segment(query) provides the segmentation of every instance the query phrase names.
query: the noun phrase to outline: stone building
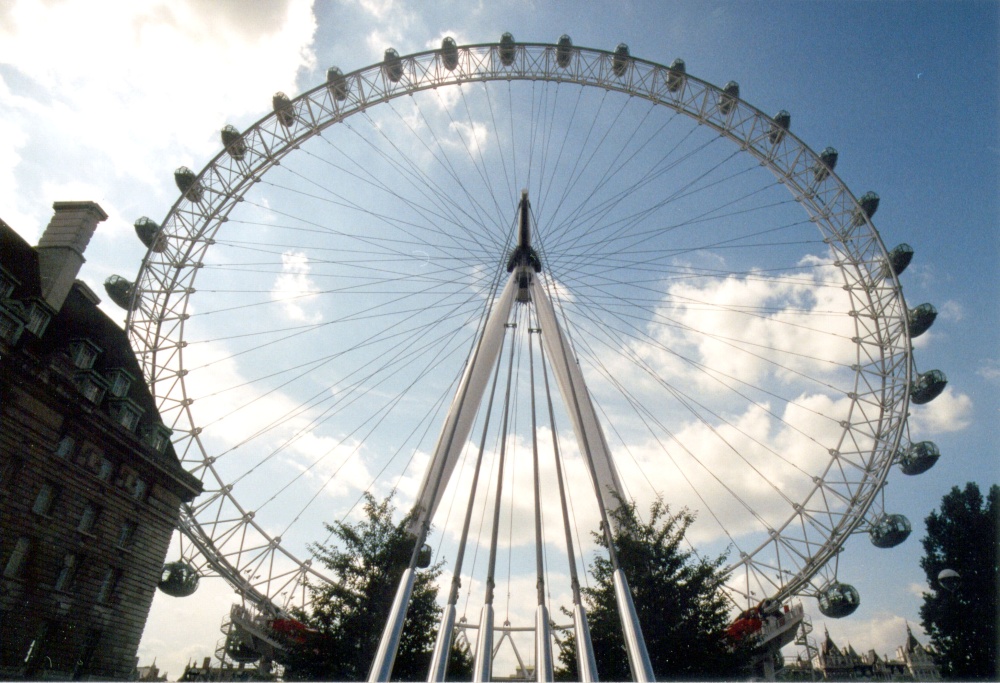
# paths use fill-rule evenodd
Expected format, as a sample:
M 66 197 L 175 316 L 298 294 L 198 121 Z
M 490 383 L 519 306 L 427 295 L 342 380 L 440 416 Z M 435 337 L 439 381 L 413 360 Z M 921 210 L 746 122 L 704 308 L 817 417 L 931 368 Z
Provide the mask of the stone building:
M 181 468 L 123 330 L 98 308 L 99 298 L 77 277 L 88 241 L 106 214 L 93 202 L 56 202 L 54 215 L 37 247 L 32 247 L 0 220 L 0 572 L 0 680 L 23 678 L 123 680 L 133 676 L 135 656 L 182 501 L 190 501 L 200 492 L 200 482 Z
M 869 681 L 938 681 L 942 680 L 931 649 L 919 643 L 907 624 L 905 643 L 897 648 L 895 658 L 891 659 L 886 655 L 880 656 L 871 648 L 864 654 L 858 654 L 849 643 L 844 648 L 837 646 L 826 630 L 823 640 L 810 659 L 799 656 L 797 660 L 784 668 L 779 676 L 783 680 Z

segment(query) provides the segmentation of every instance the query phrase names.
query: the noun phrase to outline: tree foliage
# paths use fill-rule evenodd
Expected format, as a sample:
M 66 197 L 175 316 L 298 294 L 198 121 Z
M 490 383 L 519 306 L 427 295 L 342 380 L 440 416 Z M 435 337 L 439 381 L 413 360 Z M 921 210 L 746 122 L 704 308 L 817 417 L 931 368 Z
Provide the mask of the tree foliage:
M 922 540 L 925 554 L 920 563 L 934 592 L 925 594 L 920 611 L 923 626 L 938 654 L 938 663 L 944 677 L 964 680 L 975 679 L 997 679 L 1000 675 L 997 665 L 998 634 L 997 627 L 999 619 L 997 592 L 1000 581 L 1000 559 L 998 543 L 1000 512 L 1000 487 L 992 485 L 985 500 L 977 484 L 969 482 L 962 491 L 956 486 L 943 497 L 939 511 L 933 511 L 926 519 L 927 536 Z M 944 569 L 952 569 L 960 575 L 957 585 L 946 587 L 938 585 L 937 575 Z
M 734 647 L 727 637 L 728 605 L 722 590 L 723 580 L 721 568 L 725 558 L 699 559 L 682 547 L 685 534 L 695 517 L 686 510 L 673 515 L 661 499 L 651 505 L 648 522 L 641 521 L 633 504 L 623 503 L 614 514 L 616 530 L 613 539 L 619 562 L 631 589 L 656 680 L 677 679 L 686 680 L 732 678 L 742 674 L 751 654 L 746 646 Z M 612 564 L 608 558 L 598 556 L 591 565 L 592 586 L 582 589 L 599 676 L 603 680 L 628 680 L 632 678 L 621 630 L 621 624 L 614 592 Z M 570 636 L 560 646 L 561 679 L 578 680 L 574 638 Z M 595 541 L 607 548 L 604 534 L 594 532 Z
M 329 584 L 311 587 L 312 601 L 310 610 L 297 616 L 314 632 L 302 642 L 293 644 L 283 661 L 288 677 L 303 680 L 357 681 L 366 679 L 401 577 L 410 560 L 414 539 L 406 530 L 409 516 L 394 524 L 392 517 L 395 510 L 390 497 L 378 504 L 371 495 L 366 495 L 363 520 L 354 524 L 340 522 L 325 526 L 338 543 L 328 545 L 318 544 L 310 548 L 333 579 Z M 426 680 L 441 612 L 436 600 L 437 592 L 435 581 L 441 573 L 441 563 L 417 572 L 411 600 L 393 670 L 393 680 Z M 467 670 L 471 676 L 471 659 L 467 653 L 453 648 L 448 673 L 460 676 Z

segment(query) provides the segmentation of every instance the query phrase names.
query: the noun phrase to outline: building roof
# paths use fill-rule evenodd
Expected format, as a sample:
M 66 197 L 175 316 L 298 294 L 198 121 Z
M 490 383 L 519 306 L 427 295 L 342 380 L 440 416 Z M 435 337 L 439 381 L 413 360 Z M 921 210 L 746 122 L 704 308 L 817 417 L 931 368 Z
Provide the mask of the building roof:
M 824 627 L 824 640 L 821 646 L 821 650 L 824 655 L 833 654 L 841 655 L 840 651 L 830 636 L 828 630 Z
M 41 289 L 37 251 L 30 245 L 5 222 L 0 218 L 0 265 L 18 281 L 13 293 L 14 298 L 23 300 L 41 297 Z
M 87 339 L 102 349 L 93 368 L 104 375 L 115 369 L 123 369 L 134 378 L 125 397 L 142 410 L 138 430 L 162 422 L 153 398 L 146 385 L 125 331 L 98 307 L 100 300 L 86 284 L 76 280 L 61 307 L 54 315 L 42 335 L 22 334 L 18 344 L 25 352 L 44 364 L 65 364 L 70 342 L 76 339 Z M 41 284 L 37 251 L 26 242 L 5 222 L 0 219 L 0 265 L 18 281 L 11 296 L 17 302 L 41 297 Z M 201 491 L 201 482 L 181 466 L 172 445 L 168 444 L 165 451 L 157 460 L 157 464 L 183 483 L 190 493 L 182 498 L 189 499 Z

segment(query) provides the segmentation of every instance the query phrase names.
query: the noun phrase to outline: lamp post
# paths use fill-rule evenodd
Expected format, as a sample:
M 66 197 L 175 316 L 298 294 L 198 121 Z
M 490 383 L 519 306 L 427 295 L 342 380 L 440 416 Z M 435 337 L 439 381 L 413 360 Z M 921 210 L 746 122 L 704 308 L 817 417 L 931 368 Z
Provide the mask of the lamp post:
M 947 568 L 940 571 L 937 577 L 937 583 L 941 588 L 950 593 L 954 594 L 961 581 L 961 577 L 958 572 L 949 568 Z

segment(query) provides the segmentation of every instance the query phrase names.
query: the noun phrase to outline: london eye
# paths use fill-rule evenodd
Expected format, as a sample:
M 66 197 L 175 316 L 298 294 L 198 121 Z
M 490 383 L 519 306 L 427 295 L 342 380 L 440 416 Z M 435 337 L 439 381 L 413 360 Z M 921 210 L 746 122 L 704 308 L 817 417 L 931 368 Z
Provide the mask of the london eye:
M 687 539 L 700 556 L 726 555 L 727 591 L 735 612 L 797 596 L 815 598 L 825 616 L 847 616 L 860 604 L 841 550 L 862 533 L 881 549 L 904 541 L 911 528 L 883 493 L 894 464 L 905 474 L 923 473 L 939 455 L 931 442 L 911 443 L 905 423 L 910 404 L 931 401 L 945 386 L 943 373 L 916 371 L 911 344 L 935 319 L 933 305 L 906 307 L 900 277 L 913 252 L 906 244 L 889 249 L 874 226 L 878 194 L 855 195 L 836 175 L 837 150 L 815 151 L 795 135 L 788 111 L 766 114 L 745 101 L 735 81 L 719 88 L 688 73 L 682 59 L 667 66 L 633 57 L 624 43 L 611 51 L 578 47 L 565 35 L 555 44 L 519 43 L 507 34 L 497 43 L 459 46 L 447 38 L 439 49 L 403 56 L 390 49 L 382 62 L 349 72 L 331 67 L 326 82 L 294 98 L 275 93 L 270 113 L 244 131 L 225 127 L 219 153 L 199 172 L 177 169 L 178 199 L 162 221 L 137 220 L 136 231 L 149 249 L 135 280 L 109 279 L 109 294 L 129 311 L 128 330 L 178 457 L 206 491 L 182 511 L 181 558 L 167 566 L 166 590 L 189 594 L 200 576 L 221 576 L 260 614 L 279 617 L 309 602 L 308 584 L 330 580 L 311 559 L 310 544 L 329 540 L 323 523 L 354 519 L 366 495 L 389 496 L 417 510 L 409 573 L 420 571 L 422 549 L 462 579 L 445 612 L 483 634 L 498 622 L 536 624 L 536 614 L 576 604 L 572 579 L 585 581 L 592 534 L 622 501 L 644 509 L 656 499 L 697 514 Z M 391 622 L 379 657 L 391 667 Z M 490 654 L 476 662 L 488 680 Z

